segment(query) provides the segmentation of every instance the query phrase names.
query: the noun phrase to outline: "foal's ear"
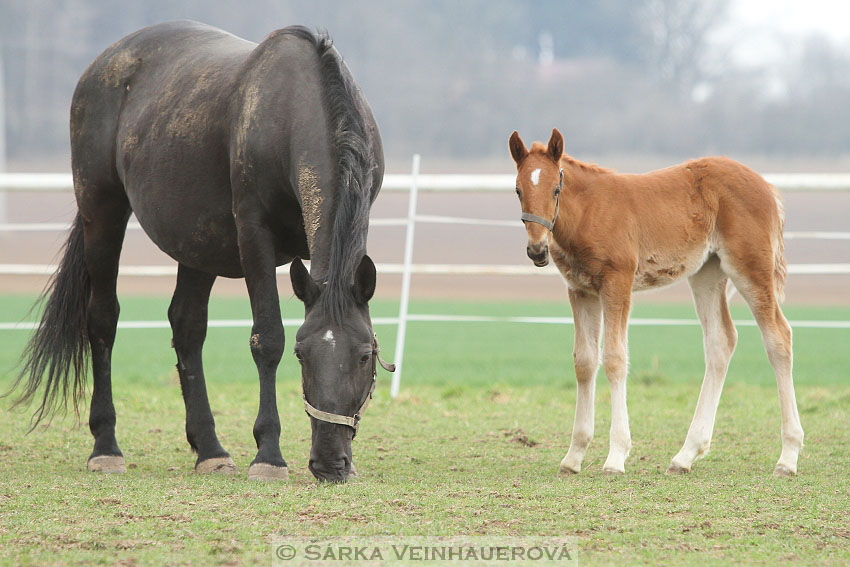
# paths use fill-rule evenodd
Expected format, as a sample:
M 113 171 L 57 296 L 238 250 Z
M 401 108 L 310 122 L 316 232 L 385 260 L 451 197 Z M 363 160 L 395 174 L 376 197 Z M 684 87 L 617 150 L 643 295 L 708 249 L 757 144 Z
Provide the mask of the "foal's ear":
M 296 257 L 292 262 L 290 268 L 290 278 L 294 293 L 304 303 L 306 307 L 310 307 L 316 300 L 320 294 L 320 290 L 318 286 L 312 278 L 300 258 Z
M 547 154 L 557 163 L 559 162 L 563 154 L 564 146 L 564 140 L 562 135 L 557 128 L 554 127 L 547 147 Z
M 371 299 L 374 294 L 376 286 L 376 266 L 368 255 L 364 255 L 356 269 L 353 292 L 356 301 L 362 304 L 366 303 Z
M 522 162 L 529 153 L 517 131 L 514 131 L 509 140 L 509 146 L 511 154 L 517 166 Z

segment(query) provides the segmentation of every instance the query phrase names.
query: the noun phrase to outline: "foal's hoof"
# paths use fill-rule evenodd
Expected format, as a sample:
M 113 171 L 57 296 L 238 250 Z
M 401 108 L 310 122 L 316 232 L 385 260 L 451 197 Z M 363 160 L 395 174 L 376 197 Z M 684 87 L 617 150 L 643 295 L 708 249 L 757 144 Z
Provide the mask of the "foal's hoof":
M 792 477 L 796 476 L 796 471 L 792 470 L 788 467 L 784 465 L 778 464 L 773 471 L 773 475 L 779 477 Z
M 249 466 L 248 475 L 249 480 L 270 481 L 284 481 L 288 479 L 288 467 L 279 467 L 265 463 L 256 463 Z
M 123 456 L 114 456 L 102 455 L 90 458 L 87 463 L 87 470 L 94 472 L 118 474 L 126 472 L 126 466 Z
M 576 475 L 580 472 L 581 468 L 580 466 L 574 468 L 574 467 L 561 463 L 558 471 L 560 476 L 569 476 Z
M 200 474 L 213 474 L 233 475 L 238 472 L 236 465 L 229 456 L 227 457 L 212 458 L 202 461 L 195 466 L 195 473 Z
M 603 474 L 607 476 L 616 476 L 623 475 L 626 471 L 607 467 L 603 467 Z
M 668 467 L 665 474 L 670 475 L 680 475 L 689 473 L 690 469 L 674 463 L 671 463 Z

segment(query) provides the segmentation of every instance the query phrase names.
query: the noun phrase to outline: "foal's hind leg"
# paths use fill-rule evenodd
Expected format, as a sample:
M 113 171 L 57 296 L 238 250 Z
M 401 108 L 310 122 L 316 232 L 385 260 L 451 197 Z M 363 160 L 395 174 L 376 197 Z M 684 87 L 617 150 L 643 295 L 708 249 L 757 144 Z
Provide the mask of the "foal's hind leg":
M 236 467 L 229 455 L 221 446 L 216 436 L 214 419 L 209 404 L 205 382 L 202 359 L 202 351 L 207 329 L 209 295 L 216 276 L 195 270 L 180 263 L 178 272 L 176 289 L 168 313 L 173 332 L 173 344 L 178 360 L 177 367 L 186 410 L 186 434 L 191 447 L 198 455 L 195 467 L 196 473 L 215 472 L 230 474 L 236 473 Z
M 748 269 L 736 271 L 730 267 L 730 275 L 738 290 L 747 302 L 760 329 L 767 354 L 776 378 L 780 402 L 782 451 L 773 474 L 780 476 L 792 476 L 796 474 L 798 457 L 803 444 L 804 433 L 800 421 L 795 394 L 792 375 L 792 335 L 791 328 L 781 310 L 776 296 L 772 265 L 760 265 L 757 258 L 748 258 L 748 263 L 739 262 Z
M 737 333 L 730 315 L 726 297 L 727 276 L 721 271 L 719 259 L 713 255 L 698 272 L 689 278 L 695 306 L 703 331 L 705 358 L 705 375 L 694 415 L 683 447 L 673 459 L 667 470 L 668 474 L 689 472 L 693 463 L 709 451 L 718 406 L 729 363 L 736 345 Z
M 577 385 L 577 393 L 576 410 L 570 446 L 568 452 L 561 462 L 559 470 L 562 474 L 575 474 L 580 472 L 585 453 L 594 435 L 594 407 L 595 381 L 600 359 L 599 351 L 601 324 L 601 306 L 599 298 L 581 291 L 569 289 L 569 296 L 573 314 L 575 330 L 575 337 L 573 354 Z
M 126 472 L 124 459 L 115 436 L 116 415 L 113 403 L 111 384 L 111 355 L 114 342 L 119 311 L 116 289 L 119 259 L 130 208 L 121 190 L 96 192 L 91 189 L 88 194 L 97 194 L 96 199 L 80 199 L 80 210 L 84 223 L 84 242 L 86 267 L 91 281 L 91 293 L 88 306 L 88 333 L 91 349 L 93 377 L 93 388 L 89 421 L 90 430 L 95 439 L 94 448 L 87 462 L 88 470 L 113 473 Z

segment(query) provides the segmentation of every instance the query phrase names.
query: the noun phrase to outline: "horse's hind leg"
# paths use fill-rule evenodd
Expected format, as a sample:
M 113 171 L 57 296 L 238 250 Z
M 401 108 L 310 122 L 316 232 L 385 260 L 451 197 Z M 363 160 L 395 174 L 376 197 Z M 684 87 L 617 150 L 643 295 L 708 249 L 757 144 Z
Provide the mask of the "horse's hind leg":
M 720 268 L 720 260 L 713 255 L 698 272 L 689 278 L 695 306 L 703 331 L 705 358 L 705 375 L 694 415 L 684 444 L 667 469 L 668 474 L 689 472 L 693 463 L 709 451 L 718 406 L 729 363 L 736 345 L 737 333 L 730 315 L 726 297 L 727 277 Z
M 221 446 L 216 436 L 214 419 L 210 407 L 205 382 L 202 359 L 202 351 L 207 329 L 209 293 L 217 276 L 195 270 L 180 263 L 178 270 L 176 289 L 168 313 L 173 332 L 172 343 L 177 355 L 177 367 L 186 410 L 186 432 L 190 447 L 199 454 L 194 468 L 198 473 L 215 472 L 235 474 L 236 467 L 229 455 Z
M 723 259 L 724 270 L 729 273 L 738 290 L 747 302 L 761 331 L 763 342 L 776 378 L 780 402 L 782 451 L 774 471 L 777 476 L 791 476 L 796 474 L 798 457 L 803 444 L 804 433 L 800 421 L 795 394 L 792 375 L 792 335 L 791 328 L 780 309 L 774 279 L 774 267 L 771 261 L 760 256 L 746 256 L 742 253 L 735 263 L 726 258 Z M 755 246 L 751 245 L 753 249 L 764 249 Z
M 88 195 L 98 194 L 96 198 L 80 199 L 80 210 L 84 223 L 84 239 L 85 261 L 91 284 L 91 293 L 88 306 L 88 335 L 91 348 L 93 379 L 93 388 L 89 421 L 90 430 L 95 439 L 94 448 L 87 465 L 89 470 L 101 472 L 125 472 L 124 460 L 115 437 L 116 414 L 113 403 L 111 384 L 111 357 L 119 312 L 116 288 L 119 260 L 126 226 L 130 213 L 129 205 L 121 188 L 99 191 L 89 190 Z
M 571 440 L 568 452 L 561 462 L 559 470 L 562 474 L 575 474 L 580 472 L 585 453 L 594 435 L 594 408 L 595 380 L 600 360 L 599 350 L 601 325 L 601 304 L 599 298 L 580 291 L 569 289 L 569 296 L 574 319 L 575 339 L 573 354 L 577 385 L 577 393 L 576 410 Z

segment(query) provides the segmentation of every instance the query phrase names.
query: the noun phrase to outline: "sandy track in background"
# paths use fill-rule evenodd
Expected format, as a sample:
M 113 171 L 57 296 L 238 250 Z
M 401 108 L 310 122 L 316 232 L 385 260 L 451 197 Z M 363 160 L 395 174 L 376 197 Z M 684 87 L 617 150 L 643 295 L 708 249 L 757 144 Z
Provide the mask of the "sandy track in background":
M 526 237 L 523 228 L 417 224 L 414 258 L 415 263 L 435 263 L 531 265 L 525 254 Z M 414 275 L 411 291 L 413 297 L 476 300 L 567 300 L 564 286 L 559 277 L 531 276 L 450 276 Z M 850 192 L 797 192 L 784 195 L 787 213 L 786 229 L 790 231 L 850 231 Z M 519 208 L 512 190 L 508 187 L 504 193 L 442 194 L 427 193 L 420 196 L 418 213 L 496 219 L 511 219 L 519 217 Z M 11 194 L 6 198 L 9 222 L 70 222 L 76 209 L 72 194 Z M 64 241 L 64 233 L 0 233 L 0 263 L 53 263 Z M 798 276 L 789 276 L 785 302 L 796 304 L 850 305 L 850 276 Z M 786 255 L 789 263 L 845 263 L 850 261 L 850 241 L 808 240 L 786 241 Z M 377 263 L 402 263 L 405 227 L 373 227 L 370 232 L 369 253 Z M 122 257 L 122 265 L 173 265 L 174 261 L 158 250 L 142 231 L 128 231 Z M 121 277 L 119 281 L 119 294 L 169 295 L 173 290 L 174 277 Z M 385 193 L 379 197 L 373 208 L 373 218 L 406 216 L 407 194 Z M 38 293 L 43 287 L 47 278 L 27 276 L 0 276 L 0 293 Z M 684 282 L 662 290 L 636 295 L 636 302 L 647 303 L 690 301 L 689 289 Z M 379 275 L 377 295 L 384 298 L 398 298 L 400 290 L 401 276 Z M 219 295 L 246 295 L 244 281 L 219 278 L 212 293 Z M 279 283 L 281 298 L 292 296 L 288 278 L 280 277 Z

